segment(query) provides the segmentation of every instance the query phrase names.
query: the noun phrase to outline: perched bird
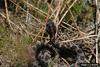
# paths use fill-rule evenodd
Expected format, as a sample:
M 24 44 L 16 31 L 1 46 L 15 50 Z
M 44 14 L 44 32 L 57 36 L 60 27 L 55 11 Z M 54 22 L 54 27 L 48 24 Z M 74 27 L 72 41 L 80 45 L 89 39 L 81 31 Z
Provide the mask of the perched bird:
M 46 32 L 49 36 L 50 37 L 50 41 L 54 41 L 55 39 L 56 30 L 56 26 L 52 20 L 50 18 L 47 22 L 46 27 Z
M 70 48 L 62 46 L 61 47 L 59 43 L 47 42 L 49 43 L 44 44 L 44 43 L 39 44 L 41 45 L 37 45 L 36 52 L 36 59 L 38 62 L 39 66 L 44 67 L 48 67 L 49 63 L 51 63 L 52 62 L 54 58 L 61 59 L 63 58 L 68 61 L 69 64 L 72 64 L 76 62 L 78 56 L 76 51 L 74 51 L 74 48 Z M 59 56 L 59 57 L 58 58 L 58 56 Z M 51 59 L 52 59 L 52 60 L 51 61 Z
M 53 48 L 51 44 L 47 43 L 47 44 L 42 43 L 39 45 L 37 45 L 36 54 L 36 60 L 38 61 L 38 65 L 42 67 L 48 67 L 49 63 L 53 61 L 50 60 L 55 57 L 56 54 L 54 49 Z

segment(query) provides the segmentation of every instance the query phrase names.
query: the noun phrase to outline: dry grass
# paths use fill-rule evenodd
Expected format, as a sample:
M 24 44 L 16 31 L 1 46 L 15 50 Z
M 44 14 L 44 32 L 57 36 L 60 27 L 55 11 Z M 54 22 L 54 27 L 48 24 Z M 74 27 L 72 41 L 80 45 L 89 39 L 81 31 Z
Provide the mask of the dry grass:
M 5 65 L 7 63 L 11 65 L 15 64 L 15 67 L 19 67 L 28 61 L 25 60 L 27 60 L 25 54 L 26 56 L 26 51 L 25 53 L 27 46 L 33 45 L 32 46 L 36 43 L 36 41 L 44 39 L 42 38 L 48 39 L 45 37 L 43 37 L 45 30 L 44 32 L 46 21 L 49 19 L 53 19 L 58 29 L 58 33 L 61 29 L 62 30 L 61 28 L 63 28 L 64 32 L 61 31 L 60 34 L 55 34 L 59 36 L 58 39 L 59 40 L 61 40 L 61 42 L 67 42 L 69 43 L 66 43 L 70 45 L 79 43 L 79 44 L 83 43 L 87 46 L 88 45 L 90 46 L 92 42 L 92 47 L 96 47 L 94 45 L 94 40 L 97 35 L 92 35 L 88 33 L 92 32 L 87 30 L 88 29 L 92 30 L 91 29 L 89 26 L 89 24 L 94 25 L 92 24 L 91 24 L 90 19 L 93 23 L 93 17 L 89 16 L 92 14 L 92 10 L 90 10 L 90 7 L 85 9 L 88 11 L 89 9 L 89 12 L 86 13 L 89 13 L 84 15 L 82 14 L 81 13 L 82 9 L 84 10 L 83 6 L 82 8 L 83 1 L 81 0 L 51 0 L 51 3 L 48 3 L 47 0 L 36 0 L 38 1 L 32 0 L 33 1 L 23 0 L 18 1 L 16 0 L 8 0 L 16 7 L 12 9 L 16 10 L 15 11 L 13 14 L 13 11 L 9 11 L 7 8 L 7 4 L 5 4 L 6 9 L 6 13 L 5 14 L 2 10 L 0 13 L 0 14 L 3 19 L 0 19 L 0 20 L 7 19 L 7 22 L 9 26 L 9 28 L 6 28 L 4 21 L 0 22 L 1 26 L 0 24 L 0 58 L 5 58 L 1 60 L 0 61 L 6 61 Z M 82 15 L 82 21 L 89 21 L 87 24 L 87 22 L 81 23 L 77 22 L 77 19 L 76 19 L 80 14 L 80 16 Z M 6 0 L 5 1 L 5 3 L 7 3 Z M 84 18 L 83 16 L 85 16 L 85 20 Z M 79 24 L 77 23 L 81 24 L 81 25 L 77 25 Z M 93 32 L 95 31 L 93 30 L 91 31 Z M 87 26 L 89 27 L 84 27 Z M 83 25 L 82 27 L 82 23 Z M 60 26 L 60 29 L 59 28 Z

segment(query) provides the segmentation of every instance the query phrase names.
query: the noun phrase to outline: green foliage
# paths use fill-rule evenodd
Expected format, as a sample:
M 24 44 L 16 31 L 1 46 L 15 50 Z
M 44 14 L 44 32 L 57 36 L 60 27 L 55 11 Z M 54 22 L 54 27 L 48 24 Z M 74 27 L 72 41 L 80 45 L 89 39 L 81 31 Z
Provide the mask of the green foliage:
M 53 64 L 49 63 L 48 67 L 54 67 Z
M 76 2 L 72 9 L 74 14 L 76 15 L 80 14 L 80 13 L 82 9 L 83 3 L 82 5 L 82 0 L 80 0 L 77 4 Z
M 17 63 L 15 67 L 21 67 L 23 65 L 21 63 Z
M 48 12 L 47 9 L 48 11 L 48 7 L 47 3 L 44 3 L 40 5 L 40 9 L 44 11 L 44 12 Z

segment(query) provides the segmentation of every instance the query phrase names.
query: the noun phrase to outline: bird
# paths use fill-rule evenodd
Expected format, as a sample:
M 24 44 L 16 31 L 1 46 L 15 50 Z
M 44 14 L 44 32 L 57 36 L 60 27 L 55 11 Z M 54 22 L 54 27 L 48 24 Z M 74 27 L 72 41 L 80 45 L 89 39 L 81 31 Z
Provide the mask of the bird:
M 36 60 L 38 61 L 38 65 L 42 67 L 48 67 L 48 64 L 52 61 L 49 59 L 53 59 L 55 57 L 56 53 L 51 44 L 49 43 L 46 44 L 42 43 L 39 45 L 37 45 L 36 54 Z
M 56 26 L 52 20 L 50 19 L 49 18 L 46 24 L 46 32 L 49 36 L 50 37 L 50 41 L 55 41 L 56 28 Z

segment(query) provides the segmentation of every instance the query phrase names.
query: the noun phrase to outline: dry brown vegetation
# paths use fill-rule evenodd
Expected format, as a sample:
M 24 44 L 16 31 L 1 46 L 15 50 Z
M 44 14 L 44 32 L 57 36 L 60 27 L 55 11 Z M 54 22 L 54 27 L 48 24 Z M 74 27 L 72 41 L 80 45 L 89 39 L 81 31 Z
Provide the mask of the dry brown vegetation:
M 1 6 L 0 4 L 0 67 L 27 67 L 27 63 L 30 62 L 34 61 L 35 52 L 33 51 L 32 47 L 36 47 L 37 41 L 42 42 L 43 42 L 43 38 L 44 40 L 48 40 L 48 37 L 45 37 L 43 36 L 45 32 L 45 25 L 48 19 L 52 19 L 56 25 L 57 27 L 57 34 L 56 34 L 58 42 L 66 47 L 71 47 L 74 45 L 81 46 L 83 50 L 85 55 L 86 63 L 100 63 L 100 55 L 98 52 L 100 49 L 100 48 L 97 47 L 100 46 L 100 42 L 99 44 L 100 38 L 100 34 L 99 30 L 100 24 L 100 9 L 99 0 L 96 2 L 97 0 L 90 1 L 84 0 L 1 0 L 0 2 Z M 93 61 L 91 61 L 92 57 L 93 54 Z M 64 58 L 63 61 L 67 62 Z M 51 65 L 51 66 L 48 67 L 56 67 Z M 2 2 L 4 4 L 1 4 Z M 78 62 L 80 62 L 79 60 Z

